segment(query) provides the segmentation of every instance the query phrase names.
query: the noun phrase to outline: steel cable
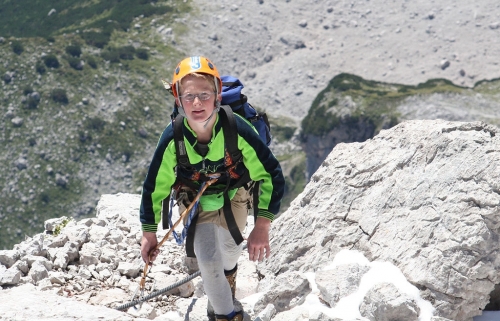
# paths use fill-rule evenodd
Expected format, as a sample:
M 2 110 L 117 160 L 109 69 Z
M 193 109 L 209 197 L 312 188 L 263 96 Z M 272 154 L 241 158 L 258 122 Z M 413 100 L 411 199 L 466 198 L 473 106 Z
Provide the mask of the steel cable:
M 124 310 L 134 306 L 139 303 L 150 300 L 151 299 L 167 292 L 180 286 L 185 283 L 186 283 L 200 275 L 201 273 L 202 272 L 198 271 L 177 282 L 165 288 L 153 292 L 148 295 L 117 307 L 116 310 Z

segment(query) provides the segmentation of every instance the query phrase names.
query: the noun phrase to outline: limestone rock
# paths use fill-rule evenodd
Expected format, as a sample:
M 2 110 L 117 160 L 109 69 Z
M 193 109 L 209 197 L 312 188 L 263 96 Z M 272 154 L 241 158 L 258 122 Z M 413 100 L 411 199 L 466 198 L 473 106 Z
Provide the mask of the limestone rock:
M 270 287 L 270 290 L 266 291 L 264 295 L 257 301 L 254 308 L 257 313 L 265 309 L 268 304 L 273 304 L 277 312 L 288 310 L 303 303 L 307 294 L 311 291 L 308 280 L 300 273 L 294 272 L 296 273 L 282 274 L 275 279 Z
M 331 270 L 317 271 L 315 280 L 323 299 L 333 308 L 339 300 L 341 298 L 349 295 L 357 290 L 362 277 L 369 269 L 369 267 L 356 264 L 345 264 L 337 267 Z
M 17 127 L 21 127 L 23 125 L 24 121 L 24 119 L 20 117 L 13 117 L 11 121 L 14 126 Z
M 0 268 L 0 285 L 15 285 L 19 283 L 21 279 L 22 274 L 20 270 L 15 267 L 13 267 L 8 269 L 4 269 Z
M 28 276 L 30 276 L 35 283 L 36 283 L 48 277 L 48 270 L 44 264 L 40 261 L 35 261 L 31 267 Z
M 363 143 L 340 144 L 336 146 L 315 174 L 303 192 L 273 224 L 271 247 L 281 255 L 271 257 L 260 271 L 268 277 L 300 271 L 322 270 L 339 251 L 347 248 L 361 251 L 369 260 L 390 262 L 400 269 L 409 281 L 420 289 L 420 296 L 432 303 L 436 310 L 434 315 L 457 321 L 468 321 L 488 303 L 490 293 L 500 280 L 498 275 L 500 246 L 498 242 L 500 224 L 498 182 L 500 178 L 500 160 L 496 151 L 500 150 L 500 130 L 481 122 L 451 122 L 439 120 L 406 121 L 389 130 L 384 130 L 374 138 Z
M 388 321 L 395 320 L 418 321 L 419 309 L 415 302 L 410 298 L 402 295 L 394 285 L 390 283 L 381 283 L 374 286 L 366 295 L 360 307 L 361 315 L 372 321 Z
M 19 259 L 20 255 L 19 251 L 15 250 L 0 250 L 0 264 L 5 266 L 9 268 Z

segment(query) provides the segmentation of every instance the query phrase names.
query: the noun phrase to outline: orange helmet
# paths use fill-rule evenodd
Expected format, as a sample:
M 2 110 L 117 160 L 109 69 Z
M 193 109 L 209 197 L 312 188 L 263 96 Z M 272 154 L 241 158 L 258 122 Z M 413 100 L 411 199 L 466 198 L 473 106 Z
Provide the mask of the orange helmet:
M 173 95 L 176 99 L 178 98 L 180 81 L 187 75 L 194 73 L 201 73 L 211 75 L 213 76 L 217 94 L 221 94 L 222 86 L 222 82 L 218 71 L 215 65 L 208 59 L 204 57 L 200 56 L 194 56 L 183 59 L 177 66 L 174 71 L 171 87 Z

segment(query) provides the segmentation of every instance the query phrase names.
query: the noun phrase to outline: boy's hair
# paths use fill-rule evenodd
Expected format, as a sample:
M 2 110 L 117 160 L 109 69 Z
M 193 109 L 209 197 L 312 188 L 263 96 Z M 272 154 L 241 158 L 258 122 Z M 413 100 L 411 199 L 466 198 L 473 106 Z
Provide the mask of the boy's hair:
M 213 91 L 215 92 L 216 88 L 215 84 L 214 77 L 210 75 L 202 73 L 191 73 L 182 78 L 179 84 L 179 91 L 183 90 L 182 89 L 182 83 L 185 78 L 189 76 L 193 76 L 199 78 L 203 78 L 208 81 Z

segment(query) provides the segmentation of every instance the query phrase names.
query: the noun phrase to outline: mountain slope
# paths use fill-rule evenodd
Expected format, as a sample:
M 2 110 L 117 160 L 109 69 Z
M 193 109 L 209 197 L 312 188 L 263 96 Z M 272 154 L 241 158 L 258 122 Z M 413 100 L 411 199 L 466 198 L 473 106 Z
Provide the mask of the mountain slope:
M 0 248 L 5 248 L 35 231 L 42 231 L 43 221 L 54 216 L 67 215 L 74 216 L 91 214 L 101 193 L 122 191 L 136 192 L 142 181 L 158 136 L 169 121 L 170 106 L 173 102 L 161 84 L 160 78 L 170 73 L 172 66 L 182 56 L 171 44 L 158 41 L 156 30 L 149 25 L 168 26 L 189 7 L 182 4 L 174 13 L 152 17 L 140 17 L 134 20 L 136 27 L 127 32 L 117 28 L 110 33 L 109 43 L 102 49 L 86 43 L 77 32 L 59 35 L 55 32 L 48 38 L 5 38 L 0 45 L 0 59 L 5 62 L 0 68 L 2 77 L 0 97 L 0 111 L 3 116 L 0 126 L 0 139 L 6 148 L 0 157 L 2 168 L 0 175 L 1 186 L 0 221 L 4 229 L 0 243 Z M 139 23 L 147 24 L 148 28 L 141 28 Z

